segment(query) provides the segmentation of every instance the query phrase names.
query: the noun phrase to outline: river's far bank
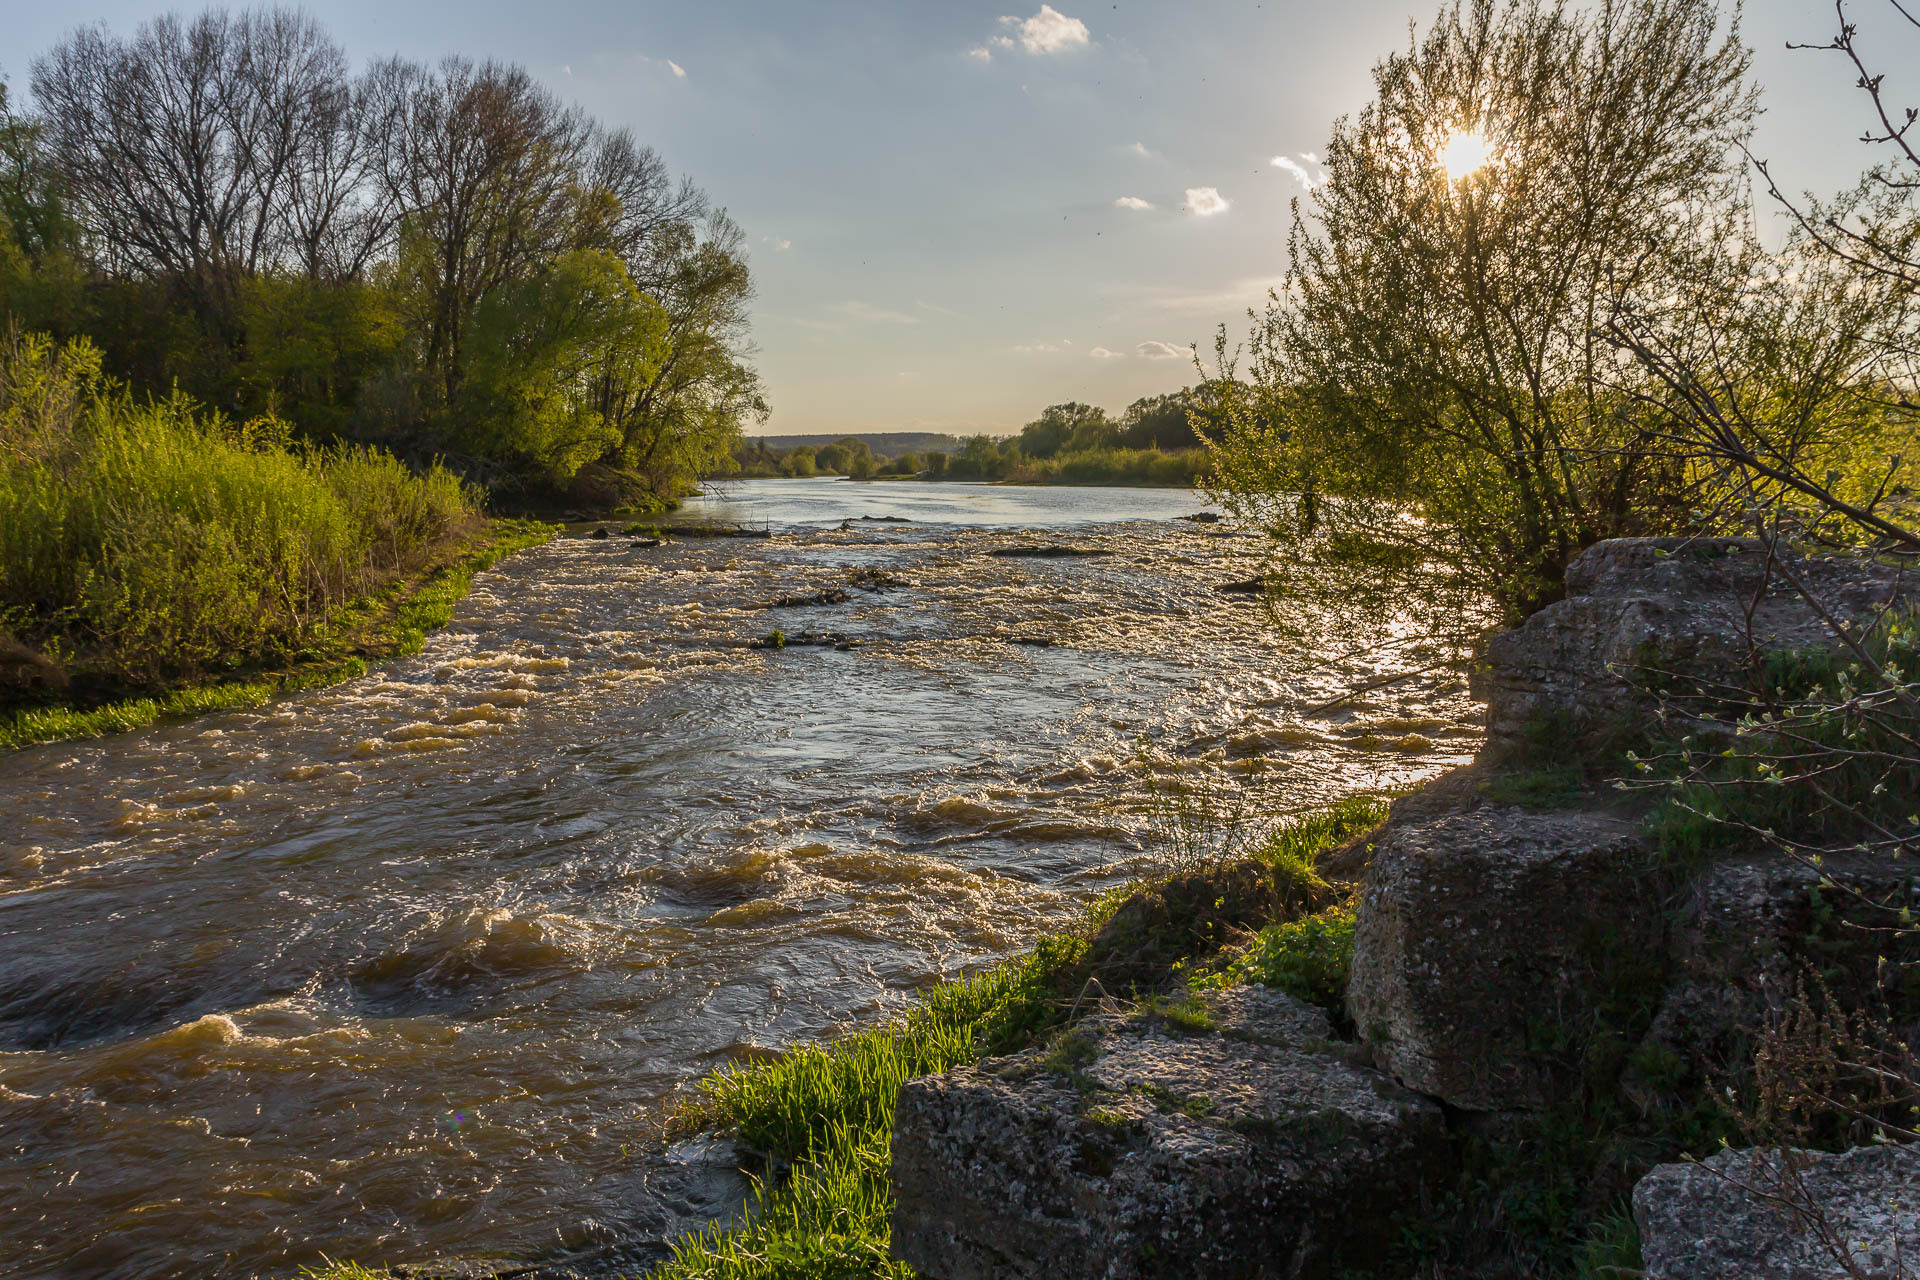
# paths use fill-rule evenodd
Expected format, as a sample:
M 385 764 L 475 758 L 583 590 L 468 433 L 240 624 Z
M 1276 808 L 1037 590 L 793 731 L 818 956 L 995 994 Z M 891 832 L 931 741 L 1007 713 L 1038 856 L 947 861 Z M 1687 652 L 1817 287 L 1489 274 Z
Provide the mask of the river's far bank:
M 475 575 L 518 551 L 543 544 L 557 534 L 560 527 L 530 518 L 489 519 L 474 535 L 447 545 L 421 568 L 335 611 L 325 637 L 281 663 L 252 664 L 216 677 L 187 680 L 150 690 L 78 702 L 50 701 L 0 706 L 0 750 L 130 731 L 168 720 L 254 707 L 296 692 L 319 688 L 366 675 L 372 665 L 418 653 L 428 633 L 447 625 L 456 604 L 469 590 Z

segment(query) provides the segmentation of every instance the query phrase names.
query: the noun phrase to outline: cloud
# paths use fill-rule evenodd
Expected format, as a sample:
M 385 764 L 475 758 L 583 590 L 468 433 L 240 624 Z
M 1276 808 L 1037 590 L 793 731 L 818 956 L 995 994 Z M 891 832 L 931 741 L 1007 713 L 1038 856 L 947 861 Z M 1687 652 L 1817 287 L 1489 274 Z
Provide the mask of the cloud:
M 1090 350 L 1089 355 L 1094 358 L 1104 360 L 1125 358 L 1124 353 L 1112 351 L 1102 346 L 1096 346 Z
M 573 71 L 569 63 L 561 68 L 562 72 L 566 77 L 571 78 L 573 77 Z
M 990 62 L 992 58 L 992 52 L 986 45 L 980 45 L 967 50 L 967 56 L 985 62 Z
M 1325 170 L 1320 169 L 1315 154 L 1310 152 L 1301 154 L 1300 160 L 1296 160 L 1285 155 L 1276 155 L 1270 160 L 1271 165 L 1282 169 L 1291 174 L 1310 192 L 1326 180 Z M 1315 167 L 1311 169 L 1307 168 L 1309 164 Z
M 921 318 L 908 313 L 876 307 L 863 301 L 850 300 L 837 305 L 834 309 L 856 320 L 868 322 L 907 325 L 918 325 Z
M 1044 2 L 1036 15 L 1023 19 L 1013 16 L 1000 18 L 1001 25 L 1011 28 L 1021 47 L 1030 54 L 1056 54 L 1077 46 L 1086 46 L 1090 41 L 1089 29 L 1083 21 L 1064 15 Z M 1002 35 L 995 42 L 1011 48 L 1012 40 Z
M 960 314 L 954 309 L 920 299 L 917 299 L 915 304 L 917 308 L 939 315 L 951 317 L 956 317 Z
M 1016 353 L 1025 354 L 1058 353 L 1063 349 L 1061 345 L 1048 342 L 1032 344 L 1017 344 L 1013 349 Z
M 687 76 L 687 71 L 676 62 L 670 59 L 666 59 L 666 64 L 676 78 L 685 79 Z
M 1209 217 L 1226 212 L 1230 206 L 1228 201 L 1213 187 L 1186 188 L 1185 197 L 1185 208 L 1196 216 Z
M 778 238 L 773 241 L 776 251 L 783 252 L 790 250 L 793 242 L 790 238 Z
M 1166 342 L 1156 340 L 1142 341 L 1136 346 L 1135 355 L 1144 359 L 1154 360 L 1183 358 L 1191 353 L 1187 350 Z
M 1151 158 L 1153 154 L 1147 146 L 1142 142 L 1136 141 L 1131 144 L 1129 149 L 1136 155 L 1142 158 Z
M 1114 202 L 1116 207 L 1129 210 L 1144 211 L 1153 209 L 1155 205 L 1144 199 L 1130 195 L 1117 198 Z

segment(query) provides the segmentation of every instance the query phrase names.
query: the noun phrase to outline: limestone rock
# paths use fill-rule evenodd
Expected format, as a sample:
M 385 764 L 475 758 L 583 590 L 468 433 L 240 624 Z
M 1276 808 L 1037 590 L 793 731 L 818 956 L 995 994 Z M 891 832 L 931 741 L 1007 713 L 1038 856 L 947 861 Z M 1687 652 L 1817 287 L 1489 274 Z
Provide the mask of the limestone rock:
M 1909 1275 L 1920 1255 L 1920 1146 L 1862 1147 L 1836 1155 L 1792 1150 L 1783 1164 L 1780 1152 L 1726 1150 L 1699 1164 L 1668 1164 L 1651 1171 L 1633 1190 L 1633 1211 L 1640 1233 L 1646 1275 L 1652 1280 L 1705 1280 L 1728 1276 L 1746 1280 L 1818 1280 Z M 1842 1246 L 1851 1254 L 1845 1263 L 1839 1254 Z
M 1573 732 L 1592 733 L 1630 721 L 1652 704 L 1645 690 L 1658 685 L 1711 695 L 1747 668 L 1755 652 L 1838 647 L 1829 629 L 1784 579 L 1768 573 L 1764 548 L 1757 540 L 1734 538 L 1636 538 L 1602 541 L 1581 554 L 1567 569 L 1567 597 L 1537 612 L 1522 627 L 1493 637 L 1474 690 L 1489 703 L 1489 741 L 1497 748 L 1518 743 L 1532 724 L 1560 717 Z M 1891 601 L 1920 599 L 1920 577 L 1851 557 L 1795 559 L 1791 568 L 1838 618 L 1853 626 L 1872 619 Z
M 1621 966 L 1640 968 L 1659 951 L 1661 921 L 1647 878 L 1648 849 L 1630 825 L 1600 813 L 1539 811 L 1486 805 L 1396 819 L 1374 841 L 1373 860 L 1357 913 L 1354 958 L 1347 995 L 1348 1009 L 1376 1064 L 1403 1085 L 1471 1111 L 1544 1107 L 1554 1095 L 1554 1071 L 1580 1046 L 1568 1042 L 1587 1024 L 1601 987 L 1618 982 Z
M 1667 1074 L 1666 1089 L 1684 1081 L 1703 1085 L 1741 1067 L 1752 1054 L 1752 1034 L 1783 1007 L 1805 962 L 1817 962 L 1829 991 L 1850 1007 L 1872 1002 L 1877 996 L 1873 948 L 1855 948 L 1852 965 L 1830 951 L 1810 954 L 1809 943 L 1822 930 L 1829 939 L 1870 937 L 1896 923 L 1899 909 L 1920 904 L 1920 865 L 1874 856 L 1834 856 L 1817 868 L 1784 853 L 1768 851 L 1714 860 L 1695 875 L 1675 901 L 1667 944 L 1670 969 L 1664 993 L 1636 1060 Z M 1647 1080 L 1637 1068 L 1623 1082 L 1631 1096 L 1648 1105 L 1656 1101 L 1663 1082 Z
M 1423 1188 L 1445 1163 L 1444 1126 L 1439 1107 L 1350 1062 L 1318 1010 L 1265 988 L 1243 986 L 1209 999 L 1213 1029 L 1186 1036 L 1150 1015 L 1089 1019 L 1054 1046 L 910 1081 L 900 1096 L 893 1139 L 894 1253 L 935 1280 L 1022 1278 L 1133 1280 L 1137 1277 L 1291 1277 L 1318 1273 L 1335 1257 L 1362 1256 L 1396 1238 L 1395 1214 L 1415 1210 Z

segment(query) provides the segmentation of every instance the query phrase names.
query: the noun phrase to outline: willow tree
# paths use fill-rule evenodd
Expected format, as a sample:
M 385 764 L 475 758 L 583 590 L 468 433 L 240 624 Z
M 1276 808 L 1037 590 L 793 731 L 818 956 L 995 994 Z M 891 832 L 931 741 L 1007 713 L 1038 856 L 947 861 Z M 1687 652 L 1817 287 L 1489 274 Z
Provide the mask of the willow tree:
M 1607 0 L 1589 12 L 1527 0 L 1478 0 L 1444 9 L 1423 38 L 1375 66 L 1373 103 L 1336 126 L 1309 210 L 1296 206 L 1287 283 L 1254 328 L 1246 380 L 1226 353 L 1209 390 L 1228 411 L 1216 440 L 1218 486 L 1227 505 L 1292 545 L 1281 559 L 1289 590 L 1324 594 L 1344 609 L 1422 605 L 1436 627 L 1463 616 L 1462 605 L 1488 599 L 1509 622 L 1558 597 L 1569 560 L 1601 538 L 1674 529 L 1687 519 L 1689 474 L 1658 447 L 1653 421 L 1603 383 L 1622 359 L 1602 330 L 1623 300 L 1664 295 L 1679 281 L 1722 270 L 1742 219 L 1741 151 L 1757 107 L 1737 26 L 1706 0 Z

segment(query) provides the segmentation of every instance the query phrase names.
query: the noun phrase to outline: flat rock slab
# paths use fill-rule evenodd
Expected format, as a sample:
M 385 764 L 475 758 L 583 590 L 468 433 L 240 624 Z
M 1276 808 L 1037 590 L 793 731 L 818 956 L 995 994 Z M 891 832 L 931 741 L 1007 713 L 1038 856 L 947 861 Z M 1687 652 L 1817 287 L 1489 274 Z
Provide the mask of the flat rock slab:
M 1658 1167 L 1638 1183 L 1633 1194 L 1633 1212 L 1641 1237 L 1645 1274 L 1652 1280 L 1839 1280 L 1910 1276 L 1920 1262 L 1920 1146 L 1875 1146 L 1833 1155 L 1791 1150 L 1784 1164 L 1780 1153 L 1726 1150 L 1699 1164 L 1671 1164 Z
M 1602 995 L 1611 968 L 1657 952 L 1661 918 L 1649 896 L 1648 850 L 1630 825 L 1605 815 L 1483 806 L 1396 819 L 1375 839 L 1372 863 L 1357 912 L 1354 959 L 1347 993 L 1348 1008 L 1377 1065 L 1403 1085 L 1467 1110 L 1531 1109 L 1546 1106 L 1556 1094 L 1554 1073 Z
M 1319 1010 L 1264 987 L 1242 987 L 1210 997 L 1212 1029 L 1188 1035 L 1149 1014 L 1089 1019 L 1052 1046 L 908 1082 L 900 1097 L 893 1140 L 893 1251 L 933 1280 L 1133 1280 L 1146 1277 L 1292 1277 L 1318 1273 L 1338 1258 L 1364 1257 L 1397 1239 L 1399 1215 L 1413 1210 L 1447 1159 L 1441 1109 L 1348 1060 Z

